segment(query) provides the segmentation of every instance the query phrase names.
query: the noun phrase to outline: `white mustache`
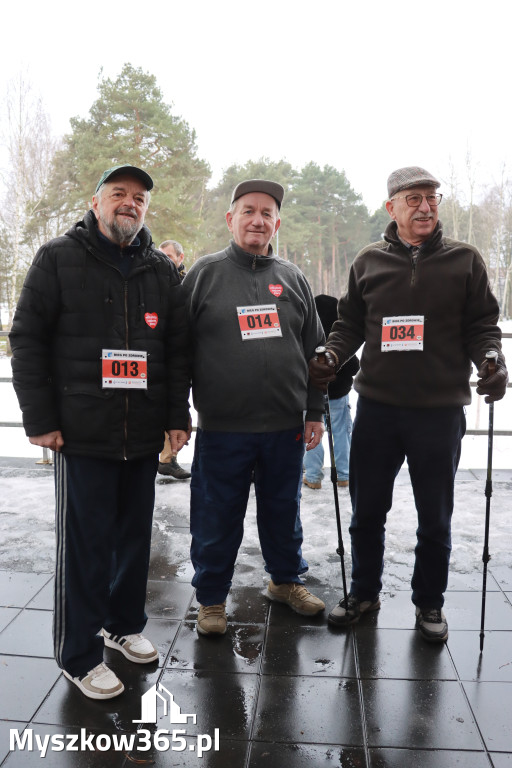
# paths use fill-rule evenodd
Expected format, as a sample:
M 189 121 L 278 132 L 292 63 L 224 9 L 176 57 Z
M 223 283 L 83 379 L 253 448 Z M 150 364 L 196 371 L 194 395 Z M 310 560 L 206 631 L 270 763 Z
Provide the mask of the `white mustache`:
M 125 215 L 131 216 L 132 218 L 136 218 L 136 214 L 131 210 L 130 209 L 126 210 L 122 209 L 118 209 L 120 210 L 116 211 L 116 215 L 120 214 Z

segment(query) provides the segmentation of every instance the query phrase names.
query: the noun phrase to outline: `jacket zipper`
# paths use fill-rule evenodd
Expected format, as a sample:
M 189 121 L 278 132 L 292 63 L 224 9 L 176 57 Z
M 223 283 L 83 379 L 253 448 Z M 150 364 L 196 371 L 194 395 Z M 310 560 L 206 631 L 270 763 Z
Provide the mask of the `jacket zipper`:
M 128 281 L 124 280 L 124 302 L 125 324 L 125 348 L 129 350 L 129 335 L 128 312 Z M 124 460 L 127 460 L 127 449 L 128 427 L 127 420 L 128 422 L 128 409 L 129 403 L 128 390 L 125 393 L 125 409 L 124 432 L 124 439 L 123 454 Z
M 412 270 L 411 279 L 411 286 L 415 285 L 416 270 L 419 251 L 419 249 L 417 249 L 414 253 L 412 250 L 411 255 Z

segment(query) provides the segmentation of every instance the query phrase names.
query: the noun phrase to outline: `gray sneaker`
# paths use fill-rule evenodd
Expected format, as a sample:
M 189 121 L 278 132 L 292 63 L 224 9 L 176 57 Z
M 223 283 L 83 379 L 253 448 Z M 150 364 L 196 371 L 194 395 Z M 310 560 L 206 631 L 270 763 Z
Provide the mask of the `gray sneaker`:
M 169 463 L 159 463 L 158 468 L 158 473 L 160 474 L 169 476 L 179 480 L 187 479 L 191 477 L 191 473 L 186 470 L 179 465 L 177 461 L 176 457 L 172 457 Z
M 328 614 L 328 622 L 333 625 L 345 627 L 358 622 L 362 614 L 368 612 L 379 610 L 381 604 L 378 597 L 373 601 L 369 600 L 365 601 L 360 601 L 354 594 L 348 594 L 347 601 L 343 598 L 333 610 Z
M 430 642 L 445 642 L 448 638 L 448 626 L 444 612 L 439 608 L 422 608 L 416 607 L 416 627 L 420 632 L 424 639 Z

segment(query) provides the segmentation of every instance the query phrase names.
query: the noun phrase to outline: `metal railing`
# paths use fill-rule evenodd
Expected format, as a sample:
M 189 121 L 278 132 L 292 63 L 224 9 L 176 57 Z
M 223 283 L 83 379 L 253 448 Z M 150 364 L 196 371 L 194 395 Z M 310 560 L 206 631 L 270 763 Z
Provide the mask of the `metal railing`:
M 467 429 L 465 434 L 470 435 L 483 436 L 487 434 L 487 429 Z M 500 430 L 494 429 L 493 432 L 494 436 L 503 436 L 512 437 L 512 430 Z M 19 428 L 23 426 L 22 422 L 6 422 L 0 421 L 0 427 L 15 427 Z M 49 458 L 48 449 L 43 448 L 43 459 L 36 463 L 52 463 L 51 458 Z M 12 383 L 12 377 L 0 377 L 0 383 Z M 512 333 L 503 333 L 502 338 L 512 338 Z M 0 336 L 8 336 L 8 331 L 0 331 Z M 470 381 L 470 386 L 475 388 L 478 384 L 474 381 Z M 507 388 L 512 388 L 512 382 L 508 382 Z

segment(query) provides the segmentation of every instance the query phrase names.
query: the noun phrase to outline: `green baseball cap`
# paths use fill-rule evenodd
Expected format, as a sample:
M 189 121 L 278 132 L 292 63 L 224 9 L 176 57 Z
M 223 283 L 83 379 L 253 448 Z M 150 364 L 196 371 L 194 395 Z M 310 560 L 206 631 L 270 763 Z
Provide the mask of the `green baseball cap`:
M 153 181 L 148 173 L 137 167 L 127 164 L 118 165 L 104 171 L 96 187 L 95 194 L 97 193 L 102 184 L 110 180 L 116 176 L 125 174 L 134 176 L 141 180 L 148 191 L 153 188 Z

